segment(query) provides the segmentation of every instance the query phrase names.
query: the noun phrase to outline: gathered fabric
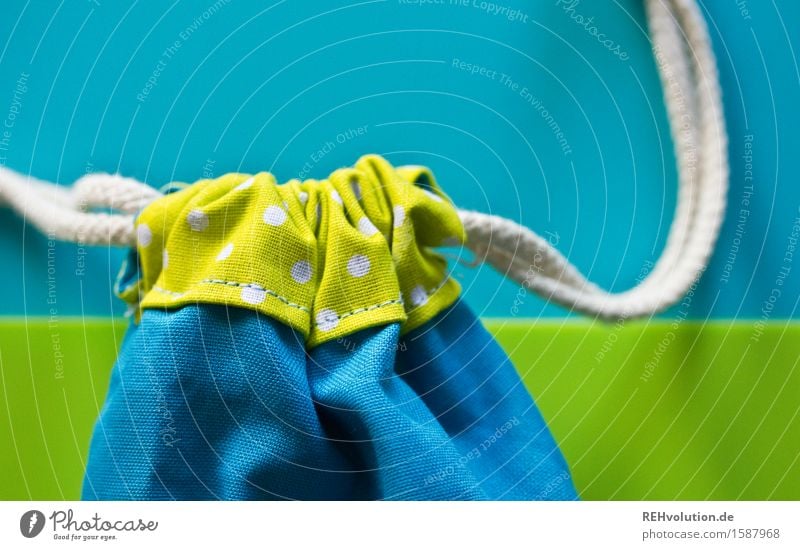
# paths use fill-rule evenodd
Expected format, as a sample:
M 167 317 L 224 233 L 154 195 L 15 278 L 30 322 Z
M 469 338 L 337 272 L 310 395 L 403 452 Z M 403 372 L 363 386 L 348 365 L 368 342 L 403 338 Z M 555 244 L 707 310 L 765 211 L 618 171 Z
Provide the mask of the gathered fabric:
M 278 184 L 270 174 L 232 174 L 183 188 L 151 203 L 136 217 L 137 244 L 118 281 L 119 292 L 135 313 L 113 372 L 107 397 L 94 431 L 83 490 L 85 499 L 390 499 L 418 500 L 577 499 L 566 463 L 547 426 L 508 357 L 459 297 L 459 285 L 449 276 L 447 262 L 431 248 L 463 242 L 464 234 L 457 212 L 426 168 L 395 168 L 378 156 L 367 156 L 353 168 L 335 171 L 328 179 Z
M 396 169 L 378 155 L 363 157 L 353 168 L 339 169 L 326 180 L 291 181 L 279 186 L 272 174 L 231 174 L 215 179 L 202 181 L 150 204 L 136 219 L 138 263 L 130 263 L 120 285 L 119 295 L 136 308 L 172 308 L 200 302 L 229 305 L 256 310 L 279 320 L 301 332 L 311 347 L 364 328 L 400 321 L 405 332 L 421 325 L 455 301 L 460 285 L 447 276 L 447 263 L 428 248 L 443 245 L 462 245 L 465 233 L 455 210 L 426 167 L 404 167 Z

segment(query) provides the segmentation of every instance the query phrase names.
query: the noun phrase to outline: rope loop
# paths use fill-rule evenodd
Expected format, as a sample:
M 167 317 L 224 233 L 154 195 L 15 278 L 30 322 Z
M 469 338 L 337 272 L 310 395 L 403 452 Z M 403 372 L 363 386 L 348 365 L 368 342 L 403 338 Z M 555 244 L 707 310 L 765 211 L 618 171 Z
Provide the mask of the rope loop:
M 652 315 L 679 301 L 704 272 L 716 243 L 725 213 L 728 176 L 727 138 L 716 62 L 707 27 L 696 0 L 645 0 L 654 56 L 662 84 L 678 169 L 678 198 L 674 217 L 664 250 L 648 276 L 633 289 L 613 294 L 592 283 L 544 238 L 511 220 L 478 212 L 458 210 L 467 235 L 467 245 L 474 253 L 477 261 L 487 263 L 512 280 L 567 308 L 604 319 L 621 319 Z M 0 203 L 6 203 L 27 221 L 53 238 L 86 244 L 132 246 L 136 240 L 133 225 L 134 214 L 163 195 L 142 182 L 112 174 L 92 174 L 84 176 L 69 189 L 0 167 Z M 113 213 L 93 211 L 109 208 Z

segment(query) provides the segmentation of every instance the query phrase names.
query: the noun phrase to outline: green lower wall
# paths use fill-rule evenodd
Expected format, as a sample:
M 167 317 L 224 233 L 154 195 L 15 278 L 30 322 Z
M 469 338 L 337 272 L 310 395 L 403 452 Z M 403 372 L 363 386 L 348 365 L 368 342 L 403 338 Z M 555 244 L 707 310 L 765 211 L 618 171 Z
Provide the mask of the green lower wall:
M 492 320 L 486 323 L 510 355 L 536 399 L 571 465 L 577 487 L 584 499 L 800 499 L 800 371 L 800 324 L 723 322 L 702 325 L 688 321 L 676 326 L 665 323 L 606 325 L 570 322 L 541 324 Z M 46 320 L 0 321 L 0 500 L 24 499 L 53 500 L 78 498 L 89 435 L 106 389 L 109 372 L 125 329 L 125 324 L 63 319 L 49 327 Z

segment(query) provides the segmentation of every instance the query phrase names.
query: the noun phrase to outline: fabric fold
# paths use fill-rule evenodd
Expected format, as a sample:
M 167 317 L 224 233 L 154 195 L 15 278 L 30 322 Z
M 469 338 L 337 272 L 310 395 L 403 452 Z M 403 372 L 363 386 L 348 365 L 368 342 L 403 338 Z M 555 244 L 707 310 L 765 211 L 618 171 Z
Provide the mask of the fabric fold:
M 294 180 L 279 186 L 272 174 L 229 174 L 213 180 L 203 180 L 151 204 L 137 218 L 139 277 L 122 289 L 120 295 L 135 308 L 174 308 L 194 303 L 214 303 L 252 309 L 271 316 L 303 333 L 311 347 L 369 327 L 400 322 L 404 331 L 413 330 L 454 302 L 460 286 L 448 276 L 446 262 L 429 248 L 463 243 L 464 233 L 458 215 L 427 169 L 410 167 L 396 169 L 379 156 L 364 156 L 354 167 L 337 170 L 325 180 Z
M 431 248 L 464 241 L 457 212 L 425 167 L 394 167 L 380 157 L 370 156 L 324 180 L 290 181 L 280 186 L 270 174 L 233 174 L 199 182 L 156 201 L 137 216 L 138 245 L 119 278 L 119 293 L 136 312 L 114 369 L 108 393 L 92 438 L 83 491 L 84 499 L 122 500 L 287 499 L 320 500 L 381 499 L 424 500 L 577 499 L 568 468 L 546 424 L 508 357 L 458 296 L 460 286 L 448 276 L 447 262 Z
M 110 390 L 94 432 L 83 490 L 83 499 L 122 500 L 293 499 L 316 500 L 565 500 L 577 498 L 566 463 L 536 407 L 510 361 L 465 304 L 458 302 L 420 328 L 401 336 L 399 323 L 367 329 L 307 351 L 301 333 L 253 310 L 202 304 L 186 306 L 175 312 L 145 310 L 140 323 L 131 327 L 112 376 Z

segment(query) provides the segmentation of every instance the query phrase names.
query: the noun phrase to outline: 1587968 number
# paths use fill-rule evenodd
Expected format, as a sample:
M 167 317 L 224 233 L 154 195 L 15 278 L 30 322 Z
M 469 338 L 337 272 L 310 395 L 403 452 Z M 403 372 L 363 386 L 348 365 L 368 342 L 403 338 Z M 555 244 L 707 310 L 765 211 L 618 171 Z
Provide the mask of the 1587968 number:
M 780 538 L 780 529 L 747 528 L 740 528 L 735 530 L 735 538 L 746 539 L 776 539 Z

